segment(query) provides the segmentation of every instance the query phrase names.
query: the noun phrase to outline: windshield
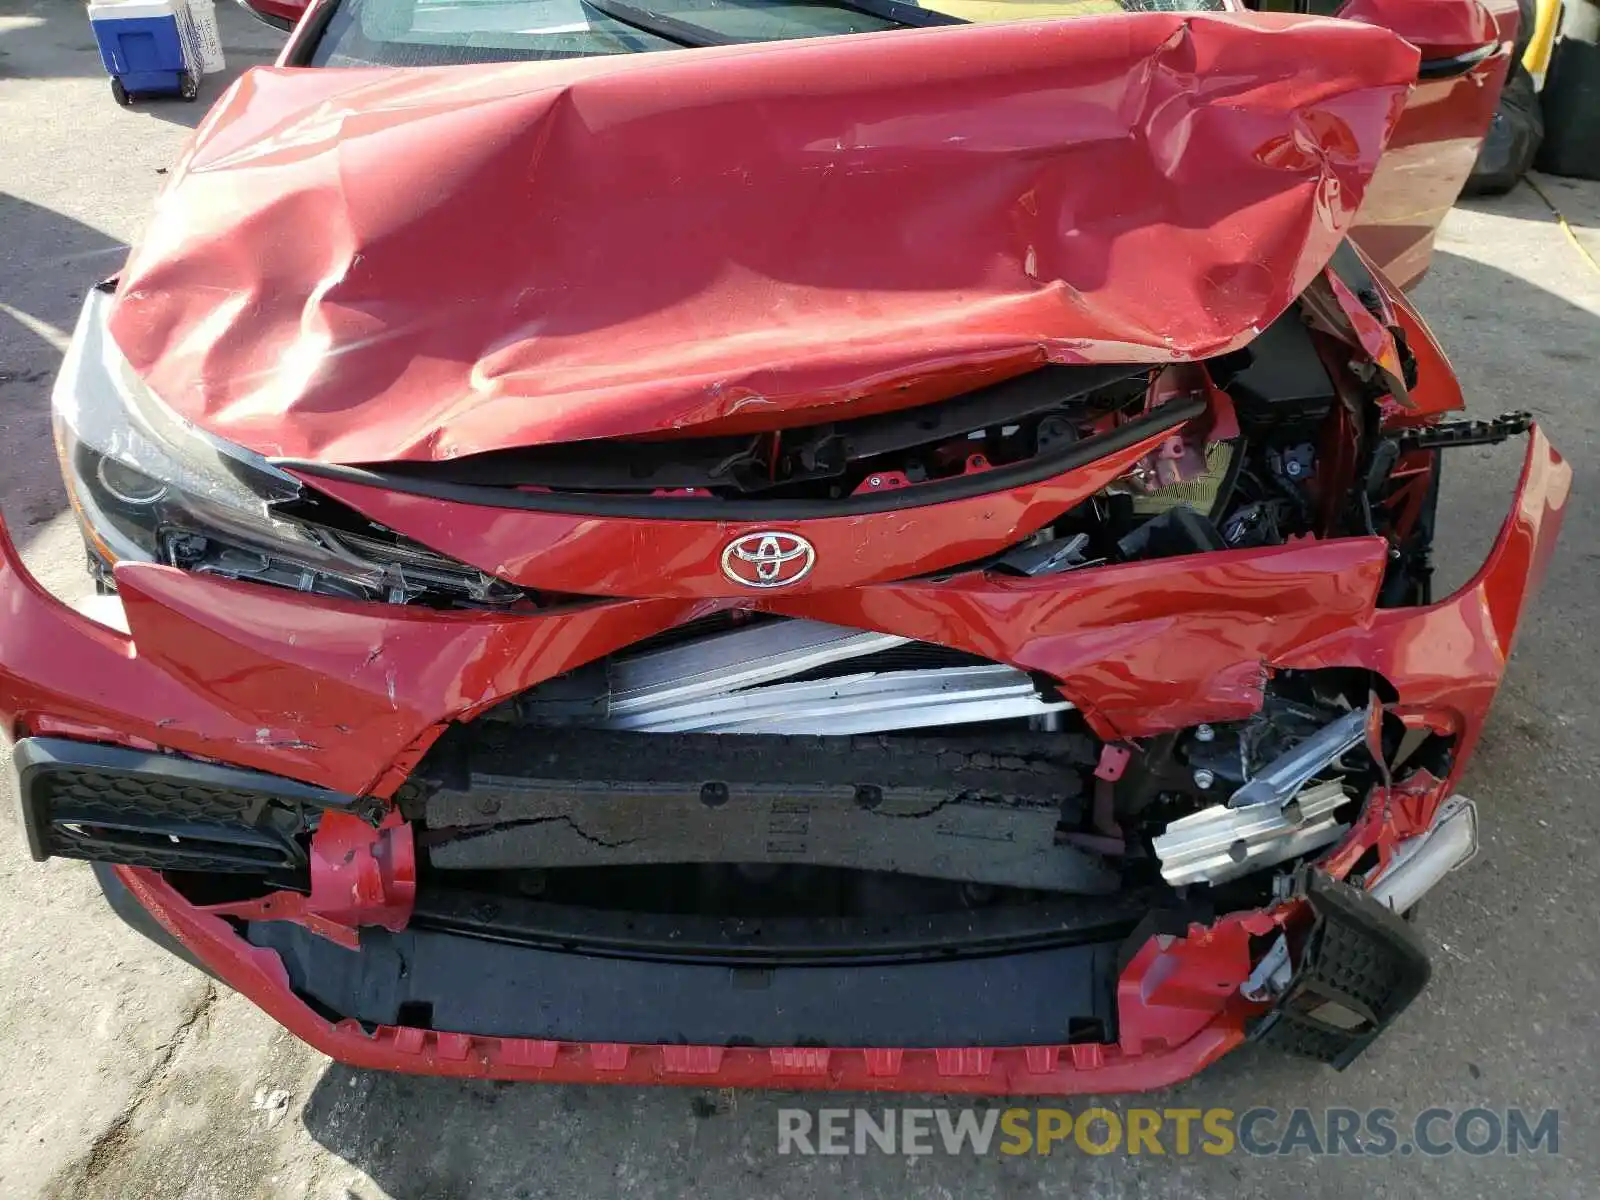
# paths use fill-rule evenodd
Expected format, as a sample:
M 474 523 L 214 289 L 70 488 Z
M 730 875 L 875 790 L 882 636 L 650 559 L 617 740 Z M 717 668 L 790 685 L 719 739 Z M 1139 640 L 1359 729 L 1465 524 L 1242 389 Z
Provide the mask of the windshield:
M 416 66 L 574 57 L 635 52 L 686 46 L 774 40 L 875 31 L 908 26 L 1136 11 L 1223 10 L 1228 0 L 927 0 L 921 5 L 910 0 L 342 0 L 309 55 L 311 66 Z

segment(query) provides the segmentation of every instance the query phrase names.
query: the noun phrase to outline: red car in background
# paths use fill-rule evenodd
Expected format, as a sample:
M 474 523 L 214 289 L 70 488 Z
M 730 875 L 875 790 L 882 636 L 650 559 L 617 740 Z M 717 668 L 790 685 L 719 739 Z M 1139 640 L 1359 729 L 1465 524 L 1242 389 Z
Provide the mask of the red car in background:
M 121 619 L 91 620 L 45 594 L 0 537 L 0 701 L 32 853 L 89 860 L 121 913 L 341 1061 L 403 1070 L 527 1079 L 1050 1093 L 1147 1088 L 1186 1077 L 1251 1036 L 1341 1067 L 1365 1049 L 1425 985 L 1427 953 L 1401 915 L 1476 848 L 1477 807 L 1455 791 L 1558 530 L 1571 472 L 1525 414 L 1468 422 L 1450 365 L 1400 288 L 1423 271 L 1435 226 L 1469 169 L 1504 66 L 1514 13 L 1463 0 L 1353 2 L 1338 19 L 1228 11 L 1115 11 L 1011 23 L 1000 4 L 686 2 L 666 10 L 617 0 L 337 0 L 305 15 L 276 67 L 246 73 L 198 129 L 123 272 L 88 298 L 54 394 L 58 450 L 93 572 Z M 1518 493 L 1491 555 L 1464 589 L 1436 599 L 1430 566 L 1442 461 L 1452 448 L 1526 438 Z

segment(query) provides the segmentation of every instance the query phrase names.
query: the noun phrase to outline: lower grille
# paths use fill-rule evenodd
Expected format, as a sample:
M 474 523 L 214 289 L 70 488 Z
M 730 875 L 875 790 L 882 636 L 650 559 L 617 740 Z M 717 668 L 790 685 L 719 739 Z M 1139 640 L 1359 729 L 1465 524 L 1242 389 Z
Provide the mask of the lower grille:
M 346 807 L 347 797 L 262 773 L 163 755 L 64 739 L 32 738 L 19 741 L 12 755 L 24 827 L 35 860 L 60 857 L 165 870 L 267 874 L 304 871 L 307 859 L 299 837 L 320 809 Z
M 1411 925 L 1368 892 L 1308 870 L 1302 876 L 1315 921 L 1300 954 L 1300 962 L 1273 1009 L 1254 1026 L 1253 1035 L 1282 1050 L 1344 1069 L 1389 1026 L 1425 987 L 1431 972 L 1426 947 Z

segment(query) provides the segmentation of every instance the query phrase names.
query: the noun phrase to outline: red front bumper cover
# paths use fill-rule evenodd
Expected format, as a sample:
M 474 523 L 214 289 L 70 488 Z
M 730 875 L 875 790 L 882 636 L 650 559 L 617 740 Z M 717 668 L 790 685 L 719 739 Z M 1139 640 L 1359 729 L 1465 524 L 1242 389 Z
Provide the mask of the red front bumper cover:
M 1128 564 L 1036 580 L 1002 580 L 976 572 L 946 580 L 893 582 L 771 600 L 770 610 L 947 642 L 1070 681 L 1070 694 L 1100 736 L 1121 739 L 1248 713 L 1259 705 L 1264 674 L 1274 669 L 1354 666 L 1380 672 L 1400 694 L 1392 712 L 1459 738 L 1453 777 L 1372 794 L 1356 827 L 1321 865 L 1338 878 L 1371 848 L 1384 860 L 1400 840 L 1426 830 L 1477 736 L 1503 672 L 1517 622 L 1555 543 L 1571 471 L 1535 429 L 1509 516 L 1483 569 L 1454 596 L 1426 608 L 1375 608 L 1385 549 L 1381 539 L 1346 539 Z M 326 600 L 134 563 L 116 571 L 132 634 L 126 636 L 83 618 L 45 593 L 0 534 L 0 714 L 11 737 L 48 735 L 162 750 L 253 768 L 358 796 L 388 800 L 441 729 L 540 681 L 656 631 L 736 602 L 725 598 L 622 600 L 540 617 L 434 612 Z M 1262 1007 L 1239 994 L 1252 966 L 1252 939 L 1305 917 L 1301 900 L 1146 941 L 1121 971 L 1116 1044 L 904 1049 L 595 1044 L 329 1022 L 295 995 L 278 956 L 246 942 L 220 912 L 195 908 L 155 871 L 122 867 L 117 874 L 132 896 L 203 965 L 317 1048 L 349 1064 L 440 1074 L 546 1080 L 1039 1093 L 1144 1089 L 1184 1078 L 1237 1045 Z M 249 914 L 291 920 L 347 944 L 361 925 L 404 926 L 413 884 L 408 833 L 393 819 L 377 830 L 351 817 L 325 821 L 314 843 L 313 892 Z

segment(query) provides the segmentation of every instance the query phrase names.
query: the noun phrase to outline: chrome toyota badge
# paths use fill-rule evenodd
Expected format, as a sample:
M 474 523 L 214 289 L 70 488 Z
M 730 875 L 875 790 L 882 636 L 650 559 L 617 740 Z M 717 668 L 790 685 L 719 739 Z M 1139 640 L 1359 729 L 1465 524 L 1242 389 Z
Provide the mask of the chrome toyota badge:
M 773 588 L 795 583 L 808 574 L 815 562 L 816 555 L 813 545 L 803 537 L 785 532 L 763 531 L 742 536 L 729 543 L 722 553 L 721 564 L 723 572 L 732 581 L 748 587 Z

